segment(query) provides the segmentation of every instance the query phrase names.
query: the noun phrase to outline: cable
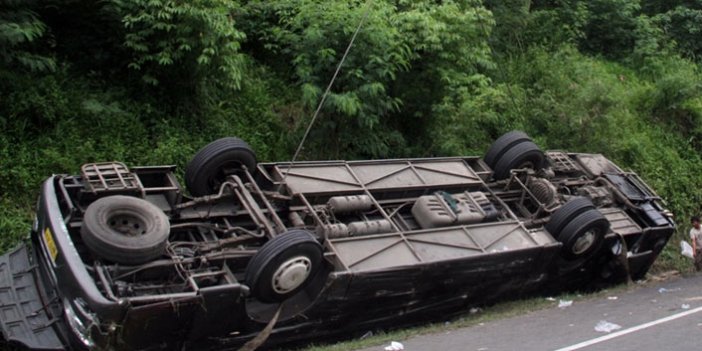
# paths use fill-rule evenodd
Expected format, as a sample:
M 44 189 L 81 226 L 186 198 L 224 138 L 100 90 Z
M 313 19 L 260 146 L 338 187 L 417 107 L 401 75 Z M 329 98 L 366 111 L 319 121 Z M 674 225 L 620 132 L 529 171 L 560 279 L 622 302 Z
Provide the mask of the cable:
M 338 65 L 324 93 L 308 126 L 286 170 L 281 183 L 284 183 L 290 170 L 293 166 L 302 149 L 307 138 L 317 118 L 336 79 L 358 35 L 369 15 L 372 6 L 373 0 L 367 0 L 365 7 L 365 11 L 362 18 L 357 27 Z

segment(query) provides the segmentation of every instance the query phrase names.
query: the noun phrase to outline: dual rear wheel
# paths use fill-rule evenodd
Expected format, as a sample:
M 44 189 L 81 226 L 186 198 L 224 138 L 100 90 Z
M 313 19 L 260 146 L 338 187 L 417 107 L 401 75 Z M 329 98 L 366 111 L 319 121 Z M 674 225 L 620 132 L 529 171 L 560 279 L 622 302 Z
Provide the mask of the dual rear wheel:
M 599 212 L 589 199 L 582 197 L 575 197 L 570 200 L 553 213 L 545 228 L 555 238 L 563 244 L 562 255 L 566 260 L 573 260 L 581 258 L 587 258 L 599 249 L 604 241 L 605 235 L 609 229 L 610 225 L 609 221 Z
M 503 135 L 494 142 L 488 150 L 483 158 L 485 162 L 493 171 L 493 178 L 496 180 L 501 180 L 509 178 L 512 170 L 527 168 L 538 170 L 546 167 L 547 163 L 545 155 L 534 142 L 530 139 L 528 135 L 520 131 L 513 131 Z
M 576 197 L 571 199 L 553 213 L 545 228 L 553 237 L 563 244 L 562 257 L 567 260 L 572 260 L 588 257 L 600 248 L 610 225 L 606 218 L 600 213 L 589 199 L 584 197 Z M 547 167 L 548 163 L 544 154 L 525 132 L 518 131 L 512 131 L 501 136 L 493 143 L 484 156 L 483 160 L 493 171 L 493 180 L 501 180 L 509 178 L 512 170 L 527 168 L 537 170 Z

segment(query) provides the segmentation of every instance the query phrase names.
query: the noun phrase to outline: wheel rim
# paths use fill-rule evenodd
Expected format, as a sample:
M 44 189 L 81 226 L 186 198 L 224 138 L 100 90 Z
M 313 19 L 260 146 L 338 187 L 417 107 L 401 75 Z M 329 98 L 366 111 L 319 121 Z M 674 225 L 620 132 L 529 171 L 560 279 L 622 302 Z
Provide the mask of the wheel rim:
M 231 175 L 237 175 L 241 176 L 243 171 L 243 163 L 236 161 L 230 161 L 220 166 L 215 173 L 211 177 L 207 179 L 207 184 L 211 187 L 209 188 L 216 192 L 219 191 L 222 185 L 226 180 L 227 177 Z
M 276 270 L 272 277 L 272 286 L 274 291 L 279 294 L 286 294 L 293 291 L 301 286 L 306 281 L 310 274 L 312 266 L 312 263 L 310 259 L 304 256 L 297 256 L 286 261 Z
M 597 233 L 595 229 L 591 229 L 577 239 L 574 244 L 572 248 L 573 253 L 577 255 L 581 254 L 585 252 L 592 247 L 596 240 Z
M 113 230 L 117 232 L 126 236 L 133 237 L 144 235 L 146 232 L 147 227 L 145 221 L 140 217 L 136 215 L 132 214 L 117 214 L 109 218 L 108 223 L 109 227 Z

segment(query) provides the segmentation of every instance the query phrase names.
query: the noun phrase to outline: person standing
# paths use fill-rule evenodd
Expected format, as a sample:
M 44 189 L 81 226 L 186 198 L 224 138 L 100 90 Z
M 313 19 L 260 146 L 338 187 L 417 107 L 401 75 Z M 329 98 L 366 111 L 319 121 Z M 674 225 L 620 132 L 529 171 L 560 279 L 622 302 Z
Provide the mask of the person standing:
M 691 218 L 692 229 L 691 227 L 690 232 L 690 237 L 693 249 L 695 267 L 697 271 L 702 271 L 702 229 L 700 223 L 700 219 L 697 215 Z

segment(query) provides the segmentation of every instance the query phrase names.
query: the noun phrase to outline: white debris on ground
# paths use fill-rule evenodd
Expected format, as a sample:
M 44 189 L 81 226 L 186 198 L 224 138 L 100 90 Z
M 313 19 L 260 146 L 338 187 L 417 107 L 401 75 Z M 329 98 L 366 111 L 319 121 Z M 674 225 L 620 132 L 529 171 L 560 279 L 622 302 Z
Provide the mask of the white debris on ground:
M 598 324 L 594 327 L 595 331 L 600 332 L 609 333 L 615 330 L 621 329 L 621 326 L 617 324 L 605 321 L 606 320 L 602 320 L 597 323 Z
M 609 300 L 616 300 L 619 298 L 616 296 L 610 296 L 606 298 Z
M 661 288 L 657 291 L 662 294 L 664 294 L 663 293 L 679 291 L 681 290 L 681 288 L 677 288 L 669 289 L 665 288 Z
M 545 299 L 548 301 L 555 301 L 557 300 L 553 297 L 546 297 Z
M 401 343 L 394 341 L 392 341 L 389 346 L 387 346 L 383 349 L 386 351 L 399 351 L 404 350 L 404 345 Z
M 559 303 L 558 308 L 566 308 L 572 306 L 573 302 L 572 300 L 560 300 Z
M 681 308 L 686 310 L 690 308 L 690 305 L 688 304 L 682 304 Z
M 472 308 L 469 311 L 470 314 L 476 314 L 482 311 L 480 308 L 474 308 L 476 307 Z

